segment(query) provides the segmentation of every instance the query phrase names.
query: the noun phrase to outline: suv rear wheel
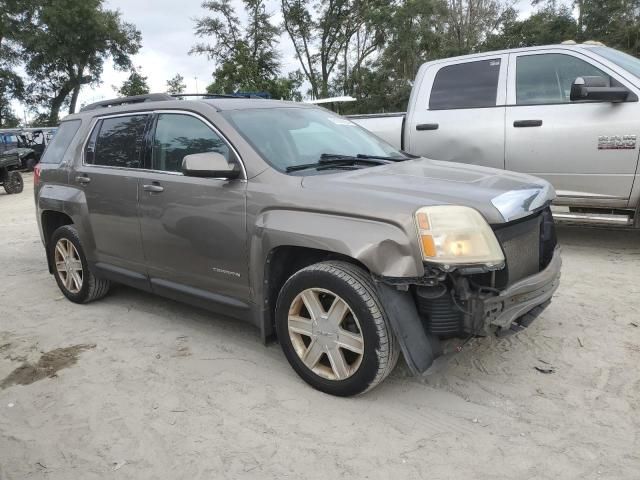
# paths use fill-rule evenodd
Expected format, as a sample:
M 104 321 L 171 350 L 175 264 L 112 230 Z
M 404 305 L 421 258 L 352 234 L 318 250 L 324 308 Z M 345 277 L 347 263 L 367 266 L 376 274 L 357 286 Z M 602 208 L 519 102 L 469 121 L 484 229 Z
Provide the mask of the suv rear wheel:
M 53 234 L 49 243 L 50 257 L 53 262 L 55 279 L 62 293 L 70 300 L 76 303 L 86 303 L 104 297 L 107 293 L 110 285 L 109 281 L 95 277 L 89 269 L 76 228 L 70 224 L 58 228 Z
M 290 364 L 302 379 L 318 390 L 338 396 L 350 396 L 365 392 L 380 383 L 392 370 L 397 362 L 399 349 L 395 338 L 385 318 L 384 312 L 369 274 L 360 268 L 345 262 L 332 261 L 319 263 L 300 270 L 287 280 L 280 293 L 276 308 L 276 328 L 280 344 Z

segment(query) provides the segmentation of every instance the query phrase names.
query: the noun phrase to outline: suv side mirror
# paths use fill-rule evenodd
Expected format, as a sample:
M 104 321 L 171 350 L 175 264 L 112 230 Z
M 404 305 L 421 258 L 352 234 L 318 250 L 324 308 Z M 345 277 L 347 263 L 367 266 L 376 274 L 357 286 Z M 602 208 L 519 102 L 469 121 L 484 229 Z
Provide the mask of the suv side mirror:
M 601 101 L 617 103 L 626 101 L 630 93 L 625 87 L 619 86 L 609 86 L 607 81 L 604 77 L 598 76 L 587 76 L 576 78 L 571 87 L 570 98 L 571 101 L 589 100 L 596 101 Z
M 240 177 L 240 171 L 235 164 L 231 163 L 221 154 L 217 152 L 205 152 L 203 153 L 191 154 L 184 157 L 182 163 L 182 171 L 185 176 L 234 179 Z

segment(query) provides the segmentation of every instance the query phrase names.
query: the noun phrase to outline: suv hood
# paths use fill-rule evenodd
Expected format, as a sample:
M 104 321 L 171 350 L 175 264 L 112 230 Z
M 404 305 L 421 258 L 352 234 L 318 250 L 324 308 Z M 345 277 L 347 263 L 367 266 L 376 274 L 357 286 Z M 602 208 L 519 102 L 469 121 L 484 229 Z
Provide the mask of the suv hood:
M 336 194 L 343 189 L 350 190 L 359 203 L 378 197 L 390 203 L 412 204 L 413 208 L 424 206 L 449 204 L 469 206 L 478 210 L 490 224 L 494 224 L 507 222 L 526 216 L 543 207 L 555 198 L 555 191 L 548 182 L 539 178 L 519 173 L 472 165 L 419 158 L 396 163 L 335 174 L 324 174 L 304 177 L 302 183 L 303 188 L 329 188 Z

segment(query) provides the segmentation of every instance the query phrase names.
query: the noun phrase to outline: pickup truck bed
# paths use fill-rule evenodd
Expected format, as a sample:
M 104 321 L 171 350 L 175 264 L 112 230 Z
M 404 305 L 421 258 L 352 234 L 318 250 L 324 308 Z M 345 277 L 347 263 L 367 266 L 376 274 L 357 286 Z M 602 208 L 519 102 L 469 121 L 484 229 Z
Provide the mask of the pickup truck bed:
M 369 114 L 363 115 L 351 115 L 347 117 L 392 145 L 398 149 L 402 149 L 402 135 L 403 125 L 406 115 L 405 111 L 396 113 Z

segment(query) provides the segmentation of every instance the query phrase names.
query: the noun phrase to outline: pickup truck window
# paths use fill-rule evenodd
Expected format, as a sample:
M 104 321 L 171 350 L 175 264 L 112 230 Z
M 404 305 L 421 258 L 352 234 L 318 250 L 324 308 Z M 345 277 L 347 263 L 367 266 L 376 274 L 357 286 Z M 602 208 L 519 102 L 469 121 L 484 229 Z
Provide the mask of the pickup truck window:
M 285 171 L 289 167 L 311 163 L 320 160 L 322 154 L 334 154 L 343 156 L 372 155 L 406 159 L 406 156 L 391 146 L 347 119 L 324 110 L 292 107 L 292 108 L 247 109 L 226 111 L 222 113 L 238 131 L 267 162 L 279 171 Z
M 229 149 L 222 139 L 203 122 L 193 116 L 182 114 L 160 114 L 157 121 L 153 143 L 152 154 L 152 169 L 156 170 L 177 172 L 181 171 L 182 161 L 186 155 L 207 152 L 219 152 L 229 160 Z
M 640 78 L 640 60 L 626 53 L 607 47 L 593 47 L 593 51 L 598 54 L 634 75 Z
M 587 62 L 570 55 L 555 54 L 546 54 L 518 56 L 516 66 L 516 104 L 521 105 L 570 103 L 570 94 L 571 86 L 577 77 L 586 76 L 601 76 L 611 82 L 611 78 L 599 69 Z
M 497 91 L 500 68 L 500 59 L 491 59 L 464 63 L 442 67 L 437 73 L 434 80 L 429 101 L 429 110 L 435 110 L 490 107 L 496 106 Z

